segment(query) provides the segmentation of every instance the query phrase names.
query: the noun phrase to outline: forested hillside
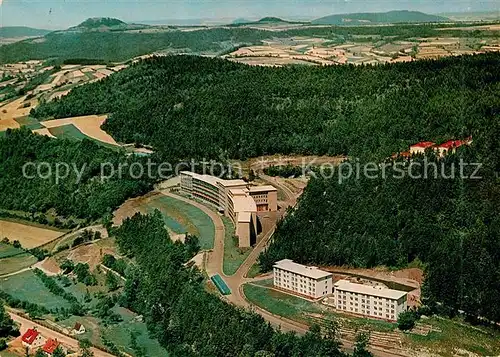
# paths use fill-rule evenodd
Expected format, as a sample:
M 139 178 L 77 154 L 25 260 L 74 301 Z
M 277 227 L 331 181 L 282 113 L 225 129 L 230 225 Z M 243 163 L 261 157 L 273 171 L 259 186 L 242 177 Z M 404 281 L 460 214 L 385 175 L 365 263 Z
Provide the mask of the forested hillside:
M 158 151 L 182 158 L 200 157 L 211 158 L 225 157 L 243 158 L 276 153 L 286 154 L 295 153 L 311 154 L 348 155 L 380 159 L 407 148 L 410 144 L 424 139 L 441 141 L 473 135 L 490 126 L 500 106 L 500 98 L 497 93 L 500 85 L 500 54 L 486 54 L 474 56 L 380 66 L 357 67 L 353 66 L 314 67 L 300 66 L 277 68 L 252 67 L 222 60 L 187 56 L 154 58 L 143 61 L 102 81 L 77 88 L 63 98 L 39 107 L 31 113 L 39 118 L 113 113 L 103 127 L 119 141 L 152 144 Z
M 390 12 L 372 13 L 361 13 L 337 14 L 323 17 L 312 21 L 313 24 L 347 25 L 378 24 L 413 23 L 435 22 L 450 21 L 445 17 L 427 14 L 417 11 L 388 11 Z
M 309 183 L 295 211 L 280 223 L 269 249 L 259 257 L 263 271 L 270 269 L 275 261 L 285 258 L 293 259 L 299 262 L 326 265 L 347 265 L 359 267 L 374 267 L 382 264 L 391 267 L 403 267 L 415 260 L 421 261 L 426 267 L 425 285 L 423 290 L 424 302 L 430 305 L 441 302 L 446 313 L 454 314 L 460 309 L 473 316 L 480 316 L 495 321 L 500 321 L 500 306 L 497 302 L 500 292 L 500 150 L 498 145 L 500 136 L 500 108 L 497 103 L 491 109 L 492 119 L 475 138 L 471 148 L 461 148 L 457 154 L 440 161 L 432 157 L 427 158 L 430 163 L 445 164 L 444 172 L 438 165 L 439 175 L 435 180 L 432 165 L 428 170 L 428 179 L 400 178 L 400 174 L 388 169 L 388 178 L 370 179 L 361 174 L 358 180 L 355 175 L 339 184 L 338 175 L 331 179 L 313 178 Z M 483 179 L 460 178 L 460 159 L 465 163 L 482 163 L 484 167 L 476 174 Z M 424 174 L 424 166 L 413 168 L 413 175 Z M 468 178 L 476 168 L 472 166 L 466 166 L 464 172 Z M 422 157 L 414 159 L 413 163 L 425 165 Z M 456 178 L 450 179 L 453 172 Z
M 60 216 L 95 219 L 111 212 L 128 198 L 149 191 L 153 185 L 144 178 L 137 180 L 131 179 L 126 169 L 122 178 L 116 176 L 108 180 L 101 181 L 101 164 L 107 163 L 117 169 L 120 163 L 131 163 L 141 158 L 126 158 L 125 154 L 101 147 L 88 139 L 79 143 L 37 135 L 26 129 L 7 131 L 7 133 L 0 141 L 0 208 L 34 213 L 47 211 L 53 207 Z M 57 163 L 67 163 L 72 169 L 68 172 L 60 168 L 61 179 L 57 183 L 55 172 Z M 28 163 L 33 163 L 24 170 L 32 179 L 23 176 L 23 166 Z M 37 174 L 35 165 L 39 165 L 41 177 Z
M 185 267 L 186 246 L 179 242 L 173 243 L 164 227 L 164 222 L 160 213 L 156 211 L 153 215 L 146 216 L 138 214 L 124 221 L 123 225 L 113 231 L 122 253 L 135 258 L 138 267 L 129 274 L 121 301 L 122 305 L 144 315 L 149 330 L 168 351 L 172 357 L 195 357 L 236 356 L 243 357 L 264 356 L 285 357 L 296 356 L 335 357 L 345 356 L 339 349 L 334 328 L 325 327 L 321 334 L 317 328 L 301 337 L 276 331 L 258 315 L 238 309 L 222 300 L 218 296 L 205 292 L 203 277 L 197 269 Z M 327 334 L 323 339 L 322 333 Z

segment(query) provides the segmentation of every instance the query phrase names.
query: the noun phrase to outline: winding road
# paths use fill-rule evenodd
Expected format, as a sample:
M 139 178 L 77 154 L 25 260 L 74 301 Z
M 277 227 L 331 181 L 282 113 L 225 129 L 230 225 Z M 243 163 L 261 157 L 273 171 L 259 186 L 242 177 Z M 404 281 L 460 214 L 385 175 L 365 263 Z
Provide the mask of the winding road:
M 259 241 L 244 262 L 243 262 L 234 275 L 229 276 L 225 274 L 223 269 L 224 253 L 225 227 L 220 215 L 215 211 L 200 203 L 164 190 L 162 193 L 167 196 L 183 201 L 200 209 L 210 217 L 214 223 L 215 229 L 215 234 L 214 249 L 208 253 L 205 265 L 205 269 L 208 275 L 212 276 L 217 274 L 221 276 L 231 290 L 231 294 L 224 297 L 227 301 L 237 306 L 254 311 L 260 315 L 269 323 L 285 332 L 295 332 L 300 334 L 304 334 L 309 330 L 309 326 L 280 316 L 275 315 L 266 310 L 252 304 L 246 299 L 243 289 L 244 284 L 258 280 L 246 277 L 250 269 L 256 263 L 261 252 L 265 249 L 274 233 L 274 228 L 263 234 Z M 285 216 L 289 207 L 295 207 L 302 192 L 298 193 L 294 193 L 286 186 L 281 183 L 279 179 L 267 176 L 260 169 L 258 172 L 259 177 L 280 189 L 286 194 L 287 199 L 281 203 L 279 215 L 281 217 Z M 402 356 L 402 355 L 377 348 L 369 348 L 375 357 L 387 357 Z M 344 350 L 353 351 L 353 345 L 352 341 L 341 339 Z

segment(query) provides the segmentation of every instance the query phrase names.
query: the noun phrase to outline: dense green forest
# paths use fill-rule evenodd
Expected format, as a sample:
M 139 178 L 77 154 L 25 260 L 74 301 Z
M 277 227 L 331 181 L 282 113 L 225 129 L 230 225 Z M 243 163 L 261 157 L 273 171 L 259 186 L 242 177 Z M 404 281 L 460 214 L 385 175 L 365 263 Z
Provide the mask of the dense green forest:
M 255 157 L 264 154 L 289 153 L 347 155 L 381 159 L 406 148 L 411 144 L 424 139 L 440 141 L 473 135 L 490 124 L 500 105 L 498 90 L 500 83 L 500 54 L 486 54 L 439 60 L 366 67 L 344 66 L 320 67 L 295 66 L 282 68 L 253 67 L 223 60 L 186 56 L 177 56 L 154 58 L 143 61 L 102 81 L 77 88 L 61 99 L 38 107 L 31 114 L 39 118 L 112 113 L 103 128 L 120 141 L 154 145 L 156 150 L 182 158 L 200 157 L 217 159 L 221 156 L 233 158 Z
M 145 159 L 134 156 L 127 158 L 123 153 L 101 147 L 89 140 L 78 142 L 50 138 L 34 134 L 26 128 L 18 130 L 8 130 L 6 134 L 0 141 L 0 208 L 12 210 L 20 210 L 34 213 L 47 211 L 53 207 L 60 216 L 95 219 L 109 213 L 128 198 L 145 193 L 152 188 L 152 182 L 148 182 L 146 177 L 136 181 L 129 177 L 129 171 L 125 170 L 122 178 L 116 177 L 102 181 L 100 176 L 102 163 L 108 163 L 117 169 L 119 164 L 131 163 Z M 68 176 L 57 181 L 55 175 L 48 177 L 49 169 L 54 175 L 58 163 L 67 163 L 71 168 Z M 23 178 L 23 168 L 26 163 L 33 163 L 25 169 L 27 174 L 36 178 L 32 179 Z M 34 165 L 40 164 L 40 173 L 47 178 L 39 178 Z M 65 173 L 61 167 L 60 173 L 63 177 Z
M 144 315 L 150 332 L 169 352 L 171 356 L 188 357 L 236 356 L 241 357 L 267 356 L 280 357 L 303 357 L 307 356 L 324 357 L 345 356 L 340 350 L 334 325 L 322 329 L 314 328 L 304 336 L 276 331 L 257 314 L 238 309 L 205 290 L 203 277 L 197 269 L 184 266 L 187 247 L 179 242 L 173 243 L 164 227 L 164 223 L 160 213 L 156 211 L 153 215 L 137 215 L 124 221 L 122 227 L 112 229 L 122 253 L 135 258 L 138 268 L 129 274 L 120 304 Z M 367 356 L 361 353 L 357 356 Z
M 369 178 L 362 174 L 343 180 L 339 185 L 338 172 L 331 178 L 312 177 L 295 211 L 279 224 L 269 249 L 260 256 L 260 264 L 263 271 L 271 269 L 272 263 L 285 257 L 299 262 L 323 265 L 346 265 L 358 267 L 374 267 L 380 265 L 392 267 L 405 267 L 409 262 L 420 261 L 425 268 L 425 280 L 423 290 L 424 303 L 434 306 L 440 302 L 445 313 L 453 314 L 460 310 L 474 317 L 480 317 L 500 322 L 500 306 L 497 301 L 500 294 L 500 161 L 500 108 L 497 103 L 491 110 L 497 114 L 474 139 L 472 146 L 460 148 L 457 154 L 441 160 L 432 156 L 415 158 L 411 161 L 399 161 L 398 165 L 405 165 L 405 170 L 413 163 L 413 175 L 423 175 L 426 169 L 424 160 L 428 160 L 428 178 L 414 179 L 388 168 L 388 177 Z M 482 163 L 482 168 L 477 174 L 481 179 L 470 178 L 476 166 L 464 167 L 464 178 L 460 177 L 460 159 L 465 163 Z M 438 171 L 434 170 L 433 163 L 438 165 Z M 451 179 L 453 169 L 456 177 Z

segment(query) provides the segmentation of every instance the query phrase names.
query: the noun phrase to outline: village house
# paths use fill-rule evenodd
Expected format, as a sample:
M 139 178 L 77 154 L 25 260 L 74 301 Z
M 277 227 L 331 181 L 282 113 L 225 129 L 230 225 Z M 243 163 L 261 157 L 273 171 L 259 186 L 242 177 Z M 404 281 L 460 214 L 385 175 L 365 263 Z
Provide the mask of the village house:
M 42 335 L 34 328 L 30 329 L 29 329 L 22 335 L 21 339 L 23 346 L 27 347 L 31 350 L 35 350 L 42 346 L 44 346 L 43 345 L 45 341 Z

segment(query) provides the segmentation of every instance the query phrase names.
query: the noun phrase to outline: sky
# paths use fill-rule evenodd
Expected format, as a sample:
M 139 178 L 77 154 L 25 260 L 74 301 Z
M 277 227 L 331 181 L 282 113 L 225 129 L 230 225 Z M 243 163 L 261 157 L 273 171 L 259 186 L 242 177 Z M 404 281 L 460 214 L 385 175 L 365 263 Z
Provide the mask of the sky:
M 429 13 L 483 11 L 500 11 L 500 0 L 300 0 L 140 0 L 0 0 L 0 26 L 25 26 L 50 29 L 61 29 L 76 25 L 90 17 L 115 17 L 127 22 L 153 21 L 179 19 L 229 19 L 243 18 L 256 19 L 267 16 L 274 16 L 293 19 L 301 18 L 306 19 L 311 19 L 333 14 L 355 12 L 377 12 L 393 10 L 416 10 Z

